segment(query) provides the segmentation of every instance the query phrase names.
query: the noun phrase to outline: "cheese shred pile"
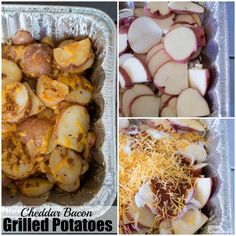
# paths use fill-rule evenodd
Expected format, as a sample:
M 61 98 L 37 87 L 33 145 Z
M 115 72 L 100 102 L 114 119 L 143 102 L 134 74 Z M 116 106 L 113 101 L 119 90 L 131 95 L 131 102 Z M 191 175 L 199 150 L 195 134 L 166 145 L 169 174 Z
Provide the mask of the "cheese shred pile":
M 159 220 L 175 218 L 182 210 L 185 205 L 186 194 L 193 188 L 195 179 L 191 174 L 191 170 L 189 165 L 184 163 L 181 158 L 176 153 L 176 151 L 184 148 L 190 144 L 197 142 L 204 142 L 204 137 L 195 132 L 178 132 L 170 125 L 163 123 L 154 129 L 166 134 L 163 138 L 157 139 L 146 132 L 142 132 L 140 131 L 134 134 L 127 132 L 128 129 L 120 130 L 119 137 L 119 205 L 120 225 L 122 225 L 122 220 L 124 212 L 127 211 L 127 204 L 131 203 L 134 199 L 135 194 L 138 192 L 141 185 L 149 181 L 153 182 L 156 187 L 155 192 L 156 190 L 154 205 L 158 213 L 153 227 L 157 229 Z

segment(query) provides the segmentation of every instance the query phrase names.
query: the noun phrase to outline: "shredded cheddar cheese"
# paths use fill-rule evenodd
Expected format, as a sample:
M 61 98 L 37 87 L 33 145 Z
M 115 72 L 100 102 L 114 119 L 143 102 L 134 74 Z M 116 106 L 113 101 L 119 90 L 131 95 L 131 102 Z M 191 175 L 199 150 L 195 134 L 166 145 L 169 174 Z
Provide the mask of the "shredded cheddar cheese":
M 204 141 L 204 137 L 194 132 L 179 132 L 173 129 L 172 126 L 165 122 L 156 127 L 157 131 L 166 133 L 167 135 L 160 139 L 156 139 L 151 135 L 144 131 L 140 131 L 135 134 L 129 134 L 126 129 L 120 130 L 119 137 L 119 208 L 120 226 L 123 227 L 123 216 L 127 209 L 127 204 L 130 204 L 134 199 L 135 194 L 137 193 L 142 185 L 147 182 L 151 183 L 153 187 L 154 207 L 158 213 L 155 219 L 153 229 L 158 228 L 160 221 L 167 219 L 173 219 L 181 212 L 185 205 L 185 200 L 188 193 L 194 187 L 195 179 L 197 179 L 190 174 L 191 168 L 189 164 L 183 163 L 182 158 L 175 152 L 193 143 Z

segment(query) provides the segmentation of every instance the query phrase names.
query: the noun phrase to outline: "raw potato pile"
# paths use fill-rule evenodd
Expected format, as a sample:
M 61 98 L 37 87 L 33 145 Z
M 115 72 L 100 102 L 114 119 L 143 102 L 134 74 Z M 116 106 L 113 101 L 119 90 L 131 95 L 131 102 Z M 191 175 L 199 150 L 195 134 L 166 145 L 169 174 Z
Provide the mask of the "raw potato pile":
M 45 37 L 39 42 L 33 39 L 28 31 L 20 30 L 13 36 L 10 43 L 3 45 L 2 74 L 2 157 L 3 187 L 10 188 L 12 195 L 19 189 L 23 195 L 35 197 L 48 193 L 56 185 L 62 190 L 68 192 L 75 192 L 80 186 L 80 180 L 88 169 L 91 158 L 91 150 L 95 142 L 95 133 L 90 130 L 90 117 L 87 108 L 92 98 L 94 88 L 91 82 L 84 77 L 83 73 L 92 66 L 95 57 L 89 37 L 79 41 L 73 40 L 66 40 L 57 45 L 50 37 Z
M 197 117 L 210 115 L 210 110 L 205 97 L 207 91 L 210 78 L 208 69 L 203 67 L 200 54 L 206 43 L 205 34 L 201 19 L 205 9 L 201 5 L 191 2 L 149 2 L 142 8 L 136 8 L 133 12 L 134 16 L 121 18 L 119 28 L 119 73 L 120 95 L 120 116 L 131 117 Z
M 194 234 L 207 222 L 208 218 L 205 214 L 205 207 L 212 193 L 213 179 L 205 175 L 204 167 L 208 166 L 207 162 L 208 156 L 205 144 L 206 125 L 200 120 L 179 119 L 159 120 L 143 120 L 136 125 L 131 125 L 128 120 L 121 119 L 120 123 L 119 138 L 119 217 L 120 233 L 129 234 Z

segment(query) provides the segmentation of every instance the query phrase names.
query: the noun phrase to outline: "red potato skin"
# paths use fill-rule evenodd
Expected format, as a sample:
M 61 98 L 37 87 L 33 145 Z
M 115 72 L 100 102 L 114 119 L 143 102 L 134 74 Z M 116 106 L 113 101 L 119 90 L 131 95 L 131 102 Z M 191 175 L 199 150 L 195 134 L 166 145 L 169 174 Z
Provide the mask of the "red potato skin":
M 174 26 L 172 27 L 177 26 L 175 27 L 180 26 L 183 24 L 185 26 L 193 28 L 191 27 L 197 27 L 199 26 L 195 23 L 191 23 L 184 21 L 178 21 L 180 22 L 175 22 L 171 25 Z
M 206 41 L 205 32 L 203 27 L 193 27 L 191 28 L 195 34 L 197 39 L 197 43 L 198 47 L 204 47 L 206 45 Z
M 180 125 L 178 125 L 174 123 L 170 120 L 169 121 L 170 123 L 176 130 L 189 131 L 197 132 L 198 134 L 202 135 L 206 132 L 202 132 L 189 127 L 185 127 Z
M 121 26 L 120 26 L 119 30 L 119 34 L 128 34 L 128 30 L 130 25 L 126 24 Z M 123 51 L 119 53 L 119 57 L 120 56 L 128 51 L 130 47 L 129 48 L 129 43 L 127 39 L 127 45 L 125 49 Z
M 195 52 L 194 50 L 190 56 L 189 54 L 189 57 L 184 60 L 175 60 L 175 59 L 171 57 L 171 54 L 170 56 L 166 50 L 166 52 L 173 60 L 174 61 L 178 63 L 186 63 L 191 59 L 192 55 L 196 52 L 198 47 L 197 46 L 198 41 L 197 43 L 196 41 L 196 47 Z M 174 28 L 170 29 L 168 33 L 167 34 L 171 32 L 171 31 L 175 29 L 175 26 Z M 163 42 L 164 48 L 165 50 L 165 45 Z M 197 38 L 196 36 L 196 40 L 197 42 Z
M 132 101 L 129 106 L 129 116 L 132 117 L 133 115 L 131 111 L 132 106 L 135 101 L 139 98 L 145 96 L 154 96 L 152 95 L 147 95 L 143 94 L 143 95 L 136 96 Z
M 131 16 L 129 17 L 125 17 L 120 19 L 119 21 L 119 25 L 120 27 L 125 25 L 129 25 L 128 26 L 134 21 L 135 17 Z
M 124 77 L 125 81 L 126 88 L 131 88 L 133 85 L 132 81 L 128 74 L 125 70 L 126 69 L 124 69 L 121 67 L 119 67 L 119 71 L 122 75 Z

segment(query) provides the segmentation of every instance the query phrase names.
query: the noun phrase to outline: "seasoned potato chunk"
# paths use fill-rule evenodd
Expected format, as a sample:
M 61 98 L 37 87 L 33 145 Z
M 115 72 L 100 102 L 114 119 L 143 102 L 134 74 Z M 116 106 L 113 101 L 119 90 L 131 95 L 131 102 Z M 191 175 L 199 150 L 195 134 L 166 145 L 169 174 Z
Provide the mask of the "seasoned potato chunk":
M 47 193 L 52 189 L 53 185 L 53 184 L 46 179 L 40 178 L 30 178 L 23 180 L 20 185 L 20 189 L 21 193 L 25 195 L 25 196 L 32 197 L 37 197 L 43 195 Z

